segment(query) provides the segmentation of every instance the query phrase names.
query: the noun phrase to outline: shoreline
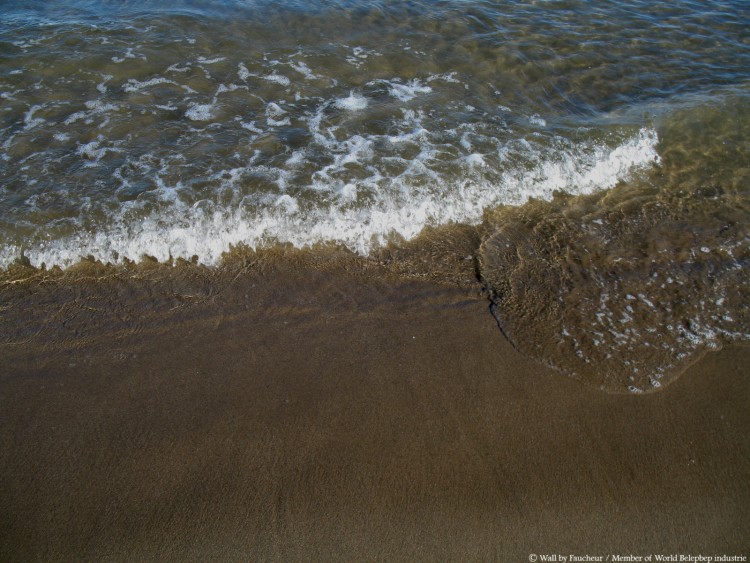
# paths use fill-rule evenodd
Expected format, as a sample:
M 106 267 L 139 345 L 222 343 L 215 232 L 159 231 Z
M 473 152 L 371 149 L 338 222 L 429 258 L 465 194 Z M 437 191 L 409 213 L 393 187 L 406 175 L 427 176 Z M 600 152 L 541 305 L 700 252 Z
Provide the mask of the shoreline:
M 227 274 L 219 283 L 202 269 L 138 270 L 136 278 L 100 276 L 107 268 L 91 265 L 75 284 L 19 284 L 3 291 L 0 352 L 0 560 L 132 559 L 527 560 L 531 553 L 748 553 L 750 505 L 750 382 L 746 377 L 750 348 L 739 344 L 705 356 L 658 393 L 633 396 L 601 393 L 518 353 L 502 335 L 477 284 L 460 286 L 375 273 L 342 256 L 324 264 L 284 263 Z

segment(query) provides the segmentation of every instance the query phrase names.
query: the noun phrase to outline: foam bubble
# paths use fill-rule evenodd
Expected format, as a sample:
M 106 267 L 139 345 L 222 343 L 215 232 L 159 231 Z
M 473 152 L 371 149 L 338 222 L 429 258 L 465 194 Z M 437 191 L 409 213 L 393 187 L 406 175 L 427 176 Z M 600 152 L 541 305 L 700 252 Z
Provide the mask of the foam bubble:
M 173 72 L 184 73 L 188 72 L 192 69 L 191 68 L 190 64 L 187 65 L 183 67 L 181 67 L 176 63 L 166 68 L 167 72 Z
M 270 117 L 275 117 L 277 118 L 283 116 L 287 112 L 280 106 L 274 102 L 269 102 L 266 107 L 266 115 Z
M 109 152 L 121 152 L 121 150 L 115 146 L 101 146 L 106 140 L 100 135 L 94 141 L 80 145 L 76 151 L 78 155 L 90 161 L 85 166 L 96 166 L 99 161 Z
M 290 118 L 286 116 L 286 111 L 273 101 L 266 105 L 266 117 L 267 115 L 266 123 L 272 127 L 276 127 L 287 126 L 291 124 Z
M 251 74 L 247 68 L 244 63 L 240 62 L 238 65 L 238 75 L 241 80 L 246 81 L 252 76 L 256 76 L 252 74 Z
M 245 129 L 257 134 L 263 133 L 263 130 L 261 129 L 257 126 L 255 121 L 247 122 L 240 121 L 241 126 Z
M 530 123 L 541 127 L 546 127 L 547 123 L 546 122 L 542 117 L 537 114 L 533 115 L 528 118 Z
M 170 80 L 163 77 L 156 77 L 149 80 L 144 81 L 140 81 L 133 79 L 129 79 L 125 85 L 123 86 L 123 90 L 127 92 L 136 92 L 142 89 L 147 88 L 160 84 L 170 84 L 177 85 L 175 82 Z
M 475 153 L 471 154 L 464 159 L 465 163 L 467 164 L 469 168 L 482 167 L 487 166 L 484 158 L 481 154 Z
M 186 117 L 194 121 L 207 121 L 212 119 L 213 115 L 213 111 L 214 107 L 213 104 L 193 104 L 185 113 Z
M 296 199 L 286 193 L 277 199 L 274 205 L 278 208 L 283 208 L 287 215 L 295 213 L 299 210 L 299 206 Z
M 297 150 L 292 153 L 292 156 L 287 159 L 285 163 L 287 166 L 294 167 L 300 165 L 305 162 L 305 151 L 301 150 Z
M 283 86 L 288 86 L 292 83 L 289 78 L 283 75 L 276 73 L 272 73 L 274 74 L 267 75 L 263 77 L 264 80 L 282 85 Z
M 355 93 L 352 91 L 348 97 L 344 98 L 338 98 L 335 102 L 336 107 L 349 111 L 358 111 L 363 110 L 367 107 L 368 103 L 367 99 L 363 96 Z
M 85 104 L 89 111 L 81 111 L 73 113 L 67 117 L 64 123 L 65 125 L 69 125 L 81 120 L 86 120 L 98 115 L 111 111 L 117 110 L 119 108 L 115 105 L 110 103 L 105 103 L 101 100 L 88 100 Z
M 30 130 L 46 122 L 43 118 L 34 117 L 34 113 L 44 107 L 43 105 L 35 105 L 30 107 L 24 117 L 25 130 Z
M 102 76 L 103 80 L 101 83 L 97 84 L 96 89 L 103 95 L 107 93 L 108 89 L 106 83 L 110 80 L 114 78 L 112 75 L 104 75 Z
M 227 58 L 222 56 L 210 59 L 200 56 L 197 60 L 198 63 L 206 65 L 210 65 L 218 63 L 223 61 Z
M 159 185 L 165 204 L 142 216 L 140 199 L 122 208 L 101 228 L 66 238 L 47 241 L 24 251 L 32 264 L 70 265 L 86 254 L 110 262 L 116 257 L 137 260 L 147 254 L 161 260 L 198 255 L 202 263 L 215 264 L 230 246 L 242 243 L 252 247 L 263 246 L 272 242 L 286 242 L 302 247 L 325 241 L 339 242 L 364 256 L 396 234 L 408 240 L 414 237 L 426 226 L 453 222 L 474 223 L 481 221 L 485 209 L 505 203 L 522 203 L 532 197 L 551 198 L 554 190 L 562 188 L 578 193 L 609 187 L 625 177 L 635 168 L 656 162 L 656 132 L 644 130 L 614 149 L 599 148 L 591 153 L 570 151 L 567 165 L 547 162 L 531 172 L 508 171 L 493 182 L 465 175 L 448 184 L 443 180 L 439 190 L 433 189 L 434 180 L 424 183 L 421 177 L 440 178 L 425 165 L 435 157 L 435 150 L 426 147 L 411 161 L 404 161 L 402 172 L 391 175 L 382 173 L 372 165 L 374 139 L 357 135 L 338 141 L 319 132 L 320 139 L 334 155 L 332 163 L 315 172 L 309 190 L 335 193 L 338 197 L 321 199 L 314 207 L 301 205 L 297 194 L 283 193 L 264 203 L 261 196 L 249 207 L 238 202 L 223 204 L 204 201 L 191 206 L 176 196 L 183 187 Z M 251 164 L 215 175 L 230 192 L 247 178 L 261 174 L 277 183 L 281 191 L 288 189 L 289 170 Z M 0 264 L 6 266 L 19 255 L 20 249 L 11 245 L 1 249 Z M 339 176 L 352 166 L 360 167 L 369 174 L 357 180 L 343 181 Z M 99 159 L 106 149 L 99 142 L 79 151 Z M 266 106 L 269 116 L 285 117 L 286 111 L 273 101 Z M 196 118 L 210 118 L 211 104 L 193 107 Z M 352 202 L 365 193 L 371 202 L 367 206 L 353 207 Z M 292 166 L 304 162 L 304 153 L 300 151 L 290 157 Z M 313 131 L 319 125 L 313 118 L 309 125 Z M 478 157 L 471 155 L 468 160 L 478 162 Z
M 402 83 L 394 81 L 390 82 L 389 94 L 403 102 L 406 102 L 412 100 L 421 94 L 426 94 L 432 92 L 432 87 L 424 85 L 417 79 L 413 79 L 406 83 Z
M 291 61 L 290 65 L 292 69 L 301 74 L 306 78 L 310 80 L 317 79 L 321 77 L 316 74 L 310 69 L 308 65 L 301 61 Z

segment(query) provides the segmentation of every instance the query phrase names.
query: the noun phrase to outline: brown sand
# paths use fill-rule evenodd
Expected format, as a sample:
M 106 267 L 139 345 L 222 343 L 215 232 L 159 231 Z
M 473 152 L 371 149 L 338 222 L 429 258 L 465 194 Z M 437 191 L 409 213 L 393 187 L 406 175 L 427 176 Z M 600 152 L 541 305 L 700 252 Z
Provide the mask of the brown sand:
M 667 389 L 647 396 L 609 395 L 582 385 L 519 354 L 502 337 L 479 290 L 302 267 L 298 270 L 212 280 L 210 276 L 82 280 L 72 283 L 7 284 L 0 303 L 0 559 L 4 561 L 63 560 L 458 560 L 528 561 L 529 554 L 750 554 L 750 348 L 735 347 L 705 357 Z

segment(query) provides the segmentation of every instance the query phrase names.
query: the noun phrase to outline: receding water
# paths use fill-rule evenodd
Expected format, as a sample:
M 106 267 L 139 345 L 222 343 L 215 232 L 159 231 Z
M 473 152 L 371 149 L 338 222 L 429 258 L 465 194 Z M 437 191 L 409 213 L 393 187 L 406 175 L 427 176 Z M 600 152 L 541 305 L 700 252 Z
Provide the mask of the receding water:
M 0 15 L 0 268 L 23 256 L 35 266 L 70 265 L 87 255 L 103 261 L 184 258 L 215 265 L 233 245 L 340 243 L 365 256 L 385 243 L 413 238 L 427 226 L 482 223 L 486 236 L 479 253 L 480 269 L 504 331 L 519 349 L 602 388 L 641 391 L 659 387 L 704 350 L 750 334 L 748 255 L 750 214 L 750 7 L 743 1 L 623 2 L 564 1 L 328 2 L 4 2 Z

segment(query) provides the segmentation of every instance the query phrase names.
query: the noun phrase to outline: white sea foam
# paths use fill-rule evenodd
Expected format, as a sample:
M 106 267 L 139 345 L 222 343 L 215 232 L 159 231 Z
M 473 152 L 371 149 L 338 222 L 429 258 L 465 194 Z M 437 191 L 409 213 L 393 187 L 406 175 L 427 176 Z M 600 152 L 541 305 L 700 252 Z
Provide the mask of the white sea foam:
M 96 139 L 90 142 L 80 145 L 76 151 L 78 155 L 82 157 L 86 162 L 85 167 L 97 166 L 100 160 L 109 152 L 121 152 L 121 149 L 117 147 L 118 142 L 102 145 L 106 142 L 103 136 L 99 135 Z
M 283 75 L 276 73 L 272 73 L 274 74 L 267 75 L 263 77 L 264 80 L 282 85 L 283 86 L 288 86 L 292 83 L 289 78 Z
M 167 79 L 163 77 L 157 77 L 144 81 L 140 81 L 133 79 L 129 79 L 123 87 L 123 90 L 127 92 L 136 92 L 142 89 L 161 84 L 169 84 L 178 85 L 174 81 Z
M 482 167 L 487 166 L 483 156 L 477 153 L 474 153 L 467 156 L 464 160 L 468 167 L 471 168 L 478 167 Z
M 100 140 L 96 140 L 80 146 L 77 150 L 77 154 L 88 158 L 97 161 L 106 153 L 106 148 L 100 146 Z
M 269 102 L 266 107 L 266 115 L 270 117 L 280 117 L 286 113 L 286 110 L 285 110 L 275 102 Z
M 212 104 L 194 104 L 186 111 L 185 116 L 194 121 L 207 121 L 212 119 L 213 115 L 214 105 Z
M 257 134 L 259 134 L 263 133 L 263 129 L 262 129 L 257 126 L 255 121 L 247 122 L 240 121 L 240 125 L 245 129 Z
M 166 71 L 168 72 L 172 72 L 185 73 L 190 71 L 192 67 L 188 64 L 187 66 L 181 67 L 176 63 L 167 68 Z
M 221 57 L 216 57 L 209 59 L 202 56 L 200 56 L 197 60 L 198 63 L 206 65 L 210 65 L 218 63 L 223 61 L 226 60 L 226 57 L 220 56 Z
M 316 74 L 310 69 L 308 65 L 303 62 L 299 61 L 291 61 L 290 65 L 292 69 L 301 74 L 307 79 L 312 80 L 320 78 L 320 76 Z
M 401 163 L 402 172 L 391 176 L 383 175 L 372 164 L 374 139 L 355 135 L 340 141 L 320 130 L 320 123 L 312 116 L 309 127 L 335 156 L 332 163 L 315 172 L 310 190 L 331 192 L 337 196 L 315 206 L 302 206 L 296 193 L 283 193 L 270 199 L 257 195 L 254 205 L 210 203 L 205 200 L 191 205 L 176 196 L 183 187 L 160 184 L 161 200 L 168 201 L 146 216 L 137 218 L 138 202 L 125 206 L 101 229 L 23 249 L 32 264 L 70 265 L 83 256 L 92 255 L 105 261 L 125 258 L 136 260 L 147 254 L 160 260 L 197 255 L 204 264 L 215 264 L 229 247 L 241 243 L 254 247 L 285 241 L 301 248 L 322 241 L 339 242 L 364 256 L 395 233 L 409 240 L 426 226 L 455 222 L 478 223 L 486 208 L 502 204 L 520 204 L 532 197 L 551 198 L 554 191 L 560 189 L 579 194 L 612 187 L 638 167 L 648 166 L 658 160 L 656 150 L 657 136 L 653 130 L 643 130 L 614 149 L 602 147 L 577 152 L 573 149 L 564 159 L 544 160 L 532 171 L 510 169 L 492 182 L 470 173 L 436 190 L 434 181 L 423 181 L 437 174 L 427 166 L 436 156 L 437 149 L 426 147 L 412 160 Z M 248 175 L 262 173 L 277 183 L 283 192 L 287 187 L 290 170 L 250 165 L 217 175 L 226 190 L 239 183 Z M 338 176 L 351 165 L 368 167 L 371 176 L 358 180 L 342 181 Z M 0 250 L 0 265 L 6 266 L 20 254 L 20 248 L 10 246 Z M 101 159 L 102 143 L 80 148 L 80 155 Z M 272 102 L 267 108 L 267 116 L 285 117 L 285 110 Z M 479 167 L 485 158 L 472 154 L 463 158 L 467 164 Z M 365 192 L 371 200 L 370 205 L 357 207 L 350 204 Z M 304 163 L 305 154 L 299 152 L 290 156 L 290 165 Z M 211 105 L 203 105 L 193 109 L 202 117 L 210 114 Z
M 266 121 L 269 126 L 273 127 L 277 127 L 290 125 L 291 122 L 289 118 L 284 115 L 288 112 L 275 103 L 274 101 L 266 105 Z
M 296 199 L 288 194 L 286 194 L 279 197 L 276 201 L 274 205 L 278 208 L 283 208 L 286 214 L 290 215 L 298 212 L 299 207 Z
M 528 118 L 530 123 L 541 127 L 546 127 L 546 120 L 544 120 L 541 116 L 534 114 L 536 115 L 533 115 Z
M 134 53 L 134 48 L 131 47 L 126 50 L 125 54 L 121 57 L 112 57 L 111 60 L 116 63 L 121 63 L 128 59 L 132 59 L 141 58 L 146 61 L 146 57 L 142 56 L 139 56 Z
M 392 96 L 404 102 L 412 100 L 421 94 L 426 94 L 432 92 L 432 87 L 424 85 L 417 79 L 413 79 L 406 83 L 395 82 L 395 81 L 390 82 L 390 86 L 389 91 Z
M 340 98 L 336 100 L 335 104 L 338 108 L 350 111 L 357 111 L 365 109 L 368 104 L 367 98 L 361 95 L 351 92 L 349 96 L 344 98 Z
M 43 118 L 34 117 L 34 113 L 39 110 L 44 108 L 42 105 L 35 105 L 30 107 L 24 117 L 25 130 L 29 130 L 34 128 L 46 122 Z
M 462 83 L 456 77 L 458 73 L 456 72 L 448 72 L 450 73 L 445 73 L 434 75 L 429 76 L 426 80 L 426 82 L 432 82 L 436 80 L 440 80 L 449 83 Z
M 67 117 L 64 123 L 66 126 L 82 119 L 86 120 L 98 115 L 119 109 L 116 105 L 102 102 L 101 100 L 88 100 L 85 104 L 89 111 L 82 111 L 76 112 Z
M 227 85 L 223 84 L 220 84 L 217 89 L 216 93 L 214 97 L 214 102 L 220 94 L 229 92 L 233 92 L 240 89 L 245 90 L 249 88 L 244 85 L 231 84 Z
M 371 56 L 381 56 L 381 54 L 377 51 L 364 48 L 365 47 L 357 46 L 352 49 L 352 54 L 346 57 L 346 61 L 354 66 L 358 68 Z
M 293 167 L 303 164 L 305 161 L 305 152 L 302 150 L 297 150 L 292 153 L 292 156 L 288 158 L 285 162 L 286 166 Z
M 240 62 L 238 65 L 238 75 L 241 80 L 246 81 L 252 76 L 256 76 L 252 74 L 251 74 L 247 68 L 244 63 Z

